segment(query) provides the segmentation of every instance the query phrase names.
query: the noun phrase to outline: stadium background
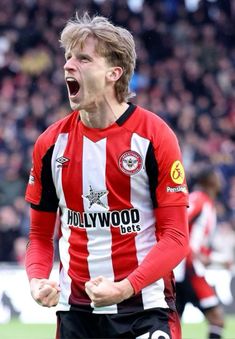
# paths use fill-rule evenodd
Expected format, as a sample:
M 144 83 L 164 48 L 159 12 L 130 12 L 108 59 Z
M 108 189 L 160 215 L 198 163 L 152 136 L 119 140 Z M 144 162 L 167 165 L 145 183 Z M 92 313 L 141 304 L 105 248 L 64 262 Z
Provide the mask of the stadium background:
M 216 244 L 218 250 L 227 251 L 227 255 L 234 259 L 235 237 L 235 51 L 235 0 L 186 0 L 95 0 L 57 0 L 53 1 L 41 0 L 1 0 L 0 7 L 0 206 L 0 274 L 9 269 L 9 280 L 15 280 L 13 272 L 23 268 L 24 257 L 29 225 L 28 214 L 28 207 L 24 200 L 24 193 L 31 164 L 32 147 L 39 134 L 50 124 L 66 115 L 70 111 L 63 75 L 64 55 L 58 41 L 59 35 L 68 18 L 74 16 L 75 10 L 82 12 L 86 10 L 91 14 L 98 13 L 109 17 L 114 23 L 128 28 L 135 37 L 138 59 L 136 70 L 130 85 L 137 95 L 132 101 L 160 115 L 176 132 L 181 145 L 189 189 L 193 185 L 195 175 L 204 163 L 212 164 L 220 172 L 223 185 L 223 191 L 217 203 L 219 229 Z M 231 284 L 231 295 L 224 296 L 226 312 L 232 315 L 235 311 L 235 307 L 231 297 L 235 294 L 234 277 Z M 12 301 L 4 291 L 6 284 L 0 278 L 0 310 L 4 305 L 4 300 L 8 298 L 8 310 Z M 213 270 L 217 280 L 229 272 Z M 10 313 L 10 318 L 19 316 L 16 305 Z M 234 273 L 234 265 L 229 273 L 232 279 Z

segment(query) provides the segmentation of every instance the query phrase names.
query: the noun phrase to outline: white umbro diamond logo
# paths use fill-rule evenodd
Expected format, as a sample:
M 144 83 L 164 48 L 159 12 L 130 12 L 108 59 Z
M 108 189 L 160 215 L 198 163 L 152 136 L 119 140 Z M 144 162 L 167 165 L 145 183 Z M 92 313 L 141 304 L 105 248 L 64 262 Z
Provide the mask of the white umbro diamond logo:
M 55 160 L 61 164 L 63 164 L 69 161 L 70 159 L 67 158 L 63 156 L 60 157 Z

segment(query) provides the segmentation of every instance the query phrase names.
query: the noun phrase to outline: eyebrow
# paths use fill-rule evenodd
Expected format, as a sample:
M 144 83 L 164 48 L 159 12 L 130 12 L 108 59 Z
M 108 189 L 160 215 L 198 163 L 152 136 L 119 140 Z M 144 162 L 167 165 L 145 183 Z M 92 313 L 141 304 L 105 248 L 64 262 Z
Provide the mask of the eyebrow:
M 81 58 L 86 58 L 90 60 L 94 59 L 88 54 L 82 53 L 75 53 L 76 57 Z
M 93 58 L 89 55 L 85 53 L 79 53 L 81 52 L 76 53 L 76 52 L 74 53 L 76 57 L 77 58 L 79 59 L 86 58 L 90 60 L 93 60 Z M 65 58 L 67 59 L 69 55 L 73 54 L 70 52 L 72 51 L 69 51 L 65 53 Z

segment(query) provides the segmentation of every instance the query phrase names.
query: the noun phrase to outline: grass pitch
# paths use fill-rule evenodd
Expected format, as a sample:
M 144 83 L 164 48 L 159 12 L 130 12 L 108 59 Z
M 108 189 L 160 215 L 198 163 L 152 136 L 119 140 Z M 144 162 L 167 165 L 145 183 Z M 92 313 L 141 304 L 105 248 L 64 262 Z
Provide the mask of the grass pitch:
M 55 339 L 55 325 L 47 324 L 23 324 L 16 320 L 10 322 L 6 324 L 0 324 L 0 338 L 3 339 Z M 193 324 L 182 324 L 183 334 L 183 339 L 207 339 L 207 326 L 205 322 Z M 235 339 L 235 316 L 226 316 L 226 325 L 224 333 L 223 339 Z
M 182 324 L 183 339 L 207 339 L 207 324 L 204 320 L 203 322 L 192 324 L 186 323 L 188 324 Z M 225 320 L 225 327 L 223 335 L 223 339 L 235 339 L 235 315 L 233 316 L 227 316 Z

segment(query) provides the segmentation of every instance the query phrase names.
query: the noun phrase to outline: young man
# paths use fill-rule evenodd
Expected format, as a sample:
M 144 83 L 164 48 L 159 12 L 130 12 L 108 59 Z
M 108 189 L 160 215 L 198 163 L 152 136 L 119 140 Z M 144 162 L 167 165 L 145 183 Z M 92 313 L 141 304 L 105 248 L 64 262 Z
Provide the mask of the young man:
M 65 50 L 66 61 L 64 69 L 70 104 L 73 111 L 70 115 L 49 127 L 38 139 L 35 145 L 32 168 L 25 198 L 31 203 L 31 223 L 29 241 L 26 258 L 26 267 L 33 298 L 42 305 L 50 307 L 58 304 L 58 317 L 57 338 L 172 338 L 177 339 L 181 337 L 180 325 L 175 306 L 174 280 L 172 270 L 188 252 L 188 233 L 186 207 L 188 203 L 187 190 L 178 141 L 169 127 L 156 115 L 127 101 L 130 96 L 129 82 L 134 70 L 136 58 L 135 47 L 132 35 L 125 29 L 115 26 L 105 18 L 97 16 L 91 19 L 87 13 L 66 24 L 61 36 L 61 43 Z M 59 245 L 60 255 L 60 285 L 49 279 L 53 261 L 53 236 L 56 214 L 58 207 L 61 221 Z
M 189 196 L 189 206 L 188 213 L 190 237 L 190 246 L 191 250 L 185 261 L 177 267 L 175 271 L 176 274 L 177 308 L 181 317 L 187 303 L 190 302 L 201 310 L 204 314 L 209 324 L 208 338 L 221 338 L 223 327 L 224 326 L 223 311 L 218 299 L 212 286 L 208 284 L 204 276 L 206 267 L 210 264 L 215 262 L 218 254 L 213 251 L 212 241 L 216 228 L 216 215 L 215 200 L 221 188 L 220 178 L 214 169 L 210 167 L 206 167 L 198 173 L 197 184 L 197 188 Z M 183 279 L 179 279 L 177 273 L 179 269 L 184 270 Z

